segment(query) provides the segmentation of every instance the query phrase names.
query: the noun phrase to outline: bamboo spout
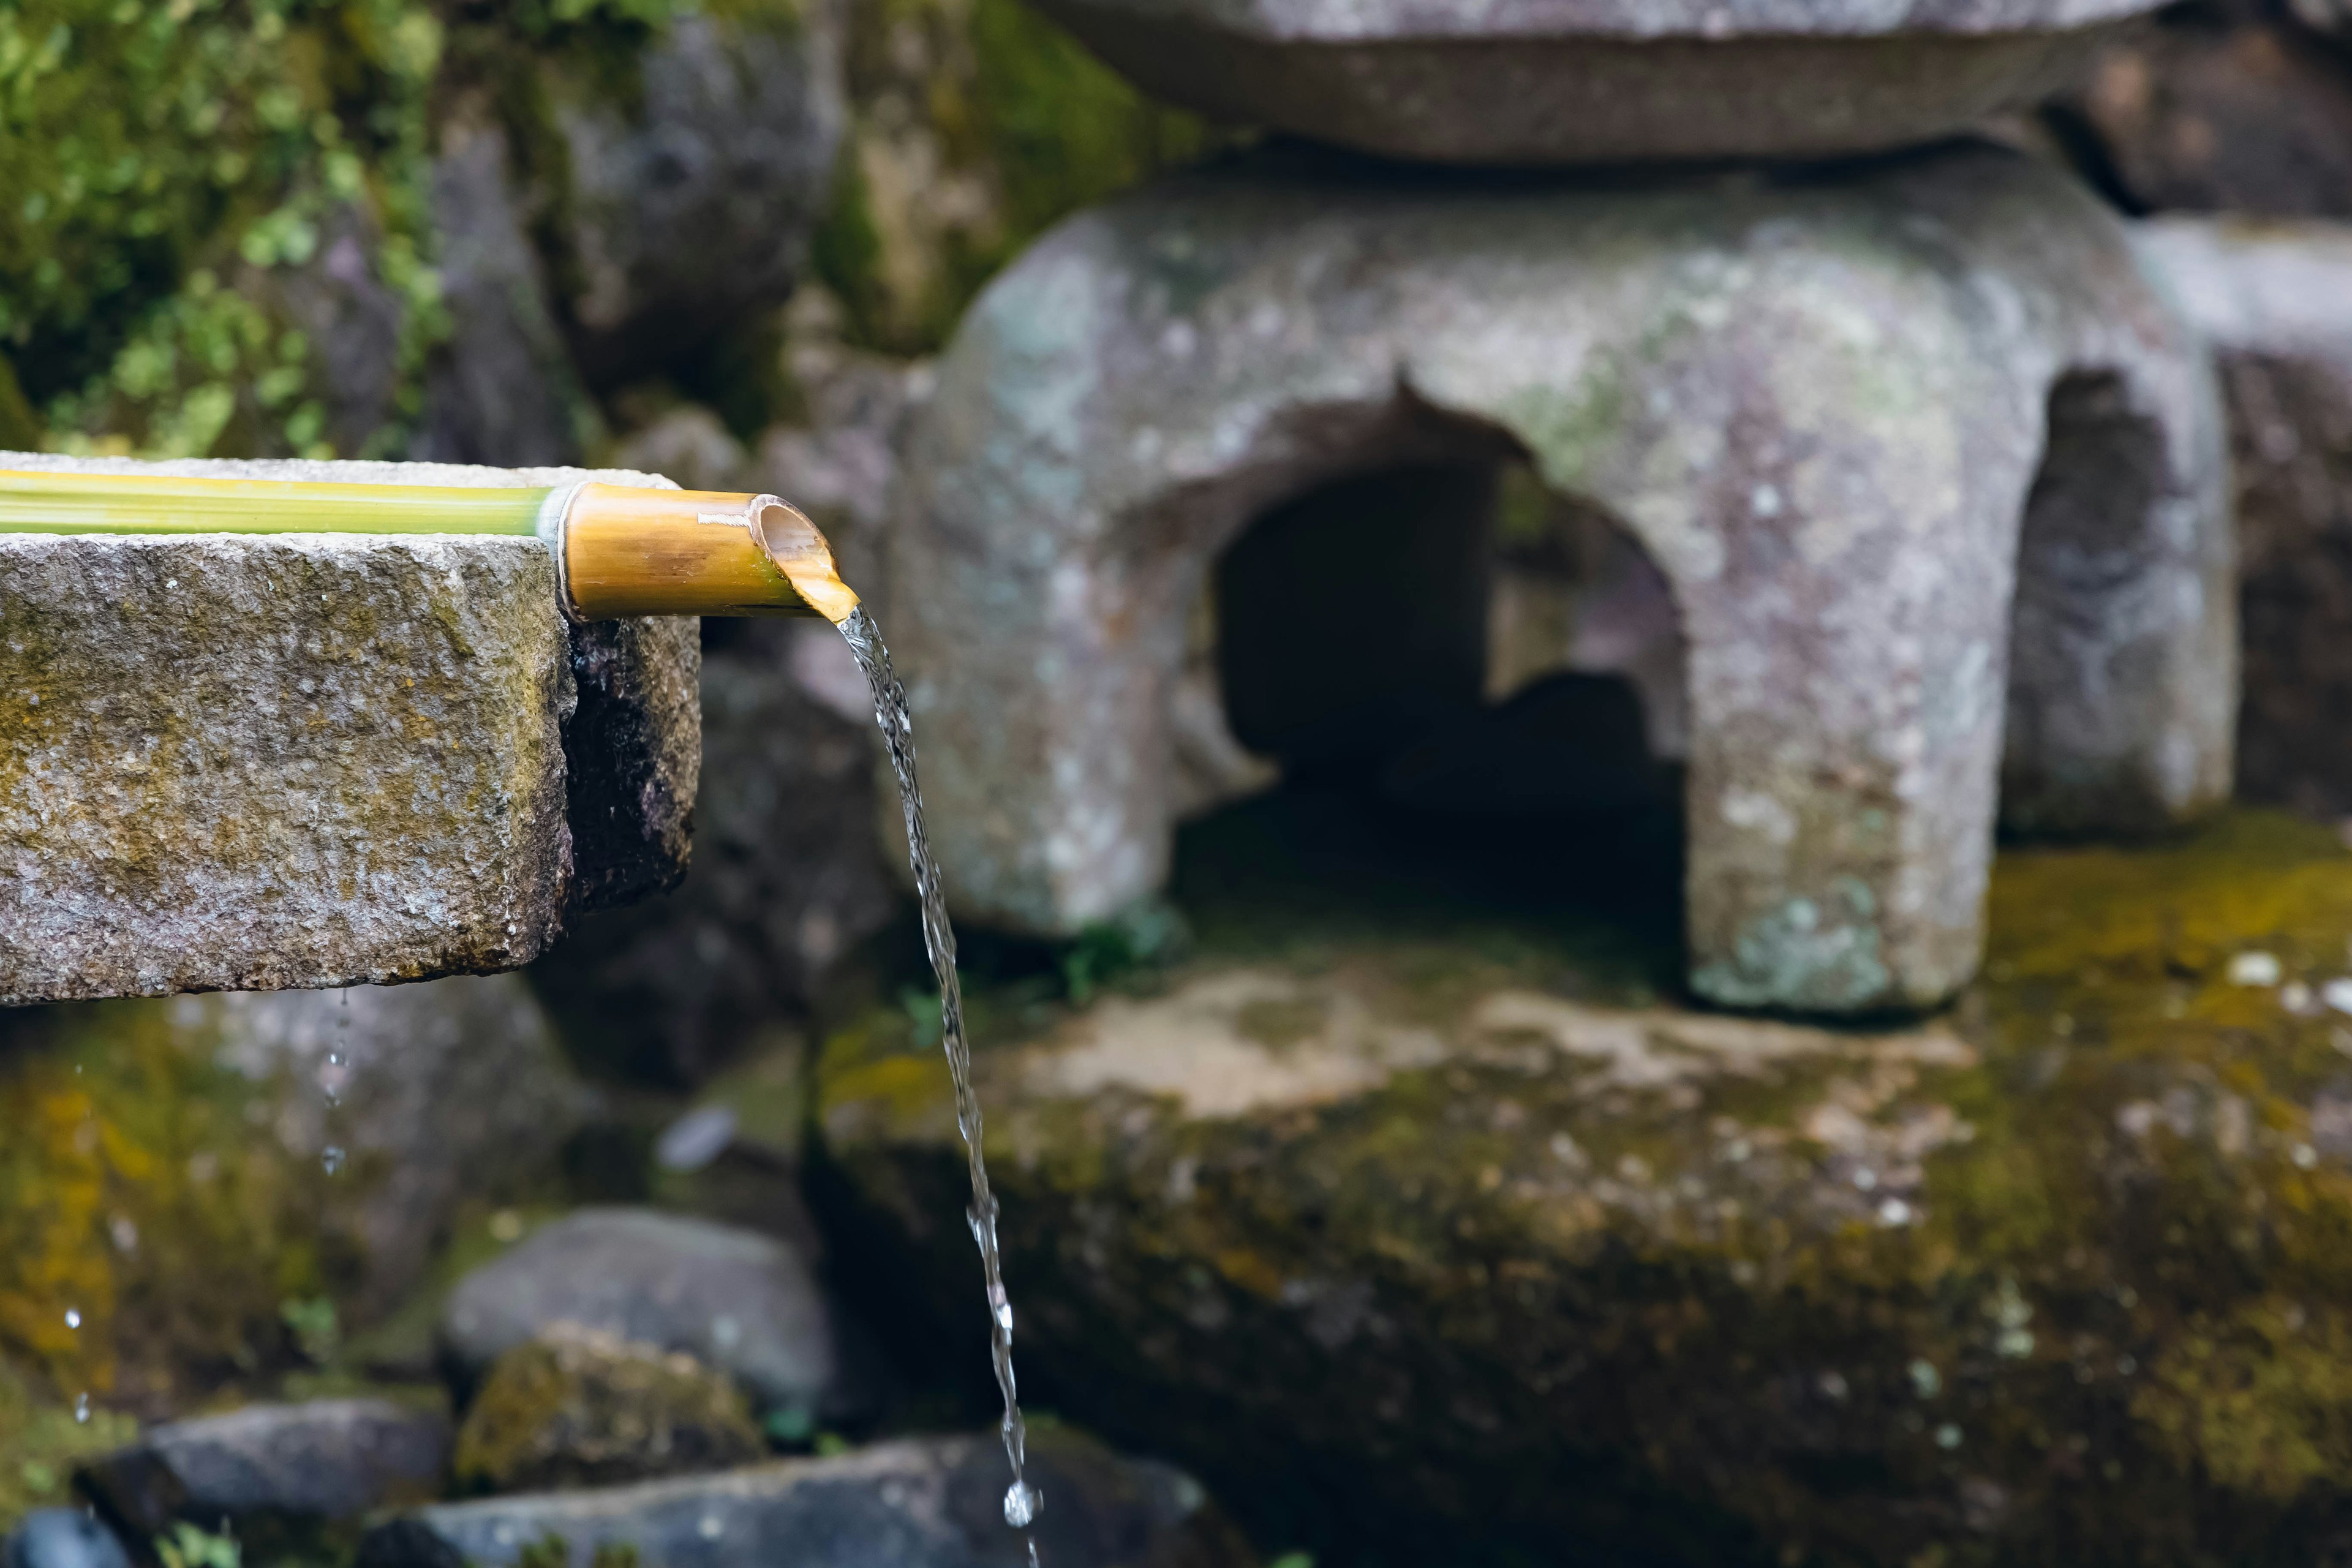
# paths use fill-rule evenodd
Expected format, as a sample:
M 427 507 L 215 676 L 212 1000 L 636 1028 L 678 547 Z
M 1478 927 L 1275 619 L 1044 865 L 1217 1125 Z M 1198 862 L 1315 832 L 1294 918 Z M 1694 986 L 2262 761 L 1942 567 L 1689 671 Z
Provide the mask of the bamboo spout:
M 803 513 L 773 496 L 651 489 L 590 483 L 576 488 L 564 514 L 561 548 L 567 598 L 575 614 L 585 619 L 649 614 L 820 616 L 837 624 L 857 607 L 857 596 L 841 582 L 825 539 Z
M 827 541 L 802 512 L 772 495 L 687 491 L 586 483 L 554 488 L 485 489 L 325 483 L 144 474 L 0 472 L 0 533 L 430 533 L 537 535 L 553 552 L 568 613 L 582 621 L 648 615 L 821 616 L 838 624 L 857 607 L 858 598 L 839 578 Z

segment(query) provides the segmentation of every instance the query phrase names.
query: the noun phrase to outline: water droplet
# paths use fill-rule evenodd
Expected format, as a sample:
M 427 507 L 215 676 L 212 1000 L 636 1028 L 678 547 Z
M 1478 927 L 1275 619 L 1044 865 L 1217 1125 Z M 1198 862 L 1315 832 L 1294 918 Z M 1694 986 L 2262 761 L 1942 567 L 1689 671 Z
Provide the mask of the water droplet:
M 340 1068 L 347 1065 L 347 1058 L 341 1050 L 331 1050 L 326 1057 L 327 1065 L 331 1068 Z
M 1019 1529 L 1025 1529 L 1034 1521 L 1042 1508 L 1043 1495 L 1024 1480 L 1016 1480 L 1008 1488 L 1003 1503 L 1003 1513 L 1008 1525 Z
M 77 1396 L 74 1406 L 74 1418 L 78 1424 L 87 1424 L 90 1418 L 90 1401 L 89 1394 L 85 1393 Z
M 2231 984 L 2252 987 L 2277 986 L 2283 978 L 2283 965 L 2276 956 L 2266 952 L 2250 951 L 2233 954 L 2227 966 L 2227 978 Z
M 77 1309 L 68 1309 L 64 1315 L 64 1321 L 69 1330 L 79 1330 L 82 1323 L 82 1316 Z
M 346 1160 L 346 1152 L 341 1146 L 328 1145 L 323 1152 L 321 1158 L 322 1168 L 330 1177 L 339 1173 Z

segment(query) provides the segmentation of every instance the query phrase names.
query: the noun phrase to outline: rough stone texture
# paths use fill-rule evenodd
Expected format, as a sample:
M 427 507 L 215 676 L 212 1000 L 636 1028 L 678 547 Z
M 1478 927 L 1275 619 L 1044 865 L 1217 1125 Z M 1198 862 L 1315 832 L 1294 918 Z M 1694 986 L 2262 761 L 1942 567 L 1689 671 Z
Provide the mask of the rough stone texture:
M 601 1486 L 731 1468 L 764 1457 L 765 1446 L 739 1389 L 690 1356 L 559 1323 L 497 1359 L 478 1392 L 458 1433 L 455 1467 L 457 1482 L 468 1490 L 508 1492 Z
M 845 956 L 888 919 L 897 900 L 877 833 L 871 717 L 850 705 L 862 700 L 863 684 L 840 635 L 823 622 L 713 622 L 699 679 L 704 781 L 697 803 L 694 858 L 683 884 L 668 897 L 583 922 L 562 945 L 533 967 L 534 981 L 581 1049 L 593 1058 L 675 1082 L 698 1082 L 777 1025 L 804 1016 Z
M 2221 426 L 2210 368 L 2109 216 L 2062 176 L 2006 153 L 1965 148 L 1825 180 L 1699 179 L 1644 193 L 1432 190 L 1275 169 L 1180 180 L 1070 220 L 991 286 L 940 364 L 938 389 L 912 435 L 891 551 L 896 648 L 916 713 L 933 833 L 960 911 L 983 921 L 1066 934 L 1150 892 L 1165 877 L 1171 807 L 1171 706 L 1191 607 L 1218 553 L 1257 516 L 1318 485 L 1418 461 L 1494 462 L 1524 451 L 1549 487 L 1603 509 L 1643 545 L 1670 584 L 1689 643 L 1689 933 L 1693 984 L 1717 1002 L 1847 1011 L 1937 1002 L 1974 970 L 1999 772 L 2014 821 L 2085 832 L 2175 823 L 2227 797 L 2236 655 Z M 2059 462 L 2036 476 L 2053 426 Z
M 130 1558 L 120 1542 L 108 1530 L 79 1510 L 50 1509 L 30 1513 L 0 1546 L 0 1563 L 6 1568 L 131 1568 Z
M 2352 816 L 2352 226 L 2174 218 L 2152 221 L 2140 231 L 2143 251 L 2168 277 L 2190 316 L 2216 349 L 2231 416 L 2241 557 L 2244 689 L 2238 736 L 2238 786 L 2241 796 L 2329 816 Z
M 507 1198 L 548 1167 L 594 1103 L 574 1074 L 545 1013 L 519 977 L 460 977 L 414 986 L 175 998 L 167 1006 L 182 1049 L 206 1053 L 263 1090 L 267 1110 L 255 1116 L 291 1155 L 320 1163 L 330 1146 L 343 1151 L 334 1180 L 331 1228 L 349 1235 L 362 1260 L 354 1302 L 364 1311 L 387 1308 L 419 1282 L 463 1204 Z
M 1235 911 L 1188 907 L 1208 946 L 1190 968 L 1041 1022 L 1013 996 L 974 989 L 988 1159 L 999 1191 L 1024 1394 L 1192 1467 L 1265 1538 L 1311 1546 L 1325 1562 L 1559 1561 L 1700 1566 L 1786 1563 L 2106 1565 L 2329 1563 L 2352 1542 L 2352 1327 L 2343 1227 L 2352 1223 L 2352 858 L 2326 827 L 2244 815 L 2159 849 L 2016 851 L 1995 870 L 1987 983 L 1948 1018 L 1901 1032 L 1832 1032 L 1645 1004 L 1641 970 L 1578 945 L 1551 915 L 1512 921 L 1491 897 L 1455 915 L 1432 898 L 1257 881 L 1227 896 L 1254 923 L 1220 936 Z M 936 1049 L 880 1012 L 830 1041 L 817 1076 L 830 1220 L 839 1246 L 869 1247 L 876 1311 L 929 1309 L 890 1322 L 894 1342 L 981 1354 L 951 1093 Z
M 377 1509 L 430 1500 L 440 1494 L 449 1464 L 452 1432 L 446 1415 L 377 1400 L 352 1399 L 248 1406 L 226 1415 L 169 1424 L 149 1430 L 135 1446 L 93 1462 L 78 1472 L 77 1486 L 121 1529 L 138 1539 L 152 1538 L 178 1521 L 219 1533 L 225 1520 L 243 1536 L 263 1524 L 280 1526 L 352 1521 Z
M 781 21 L 685 14 L 672 19 L 637 63 L 642 95 L 628 110 L 617 106 L 606 82 L 592 79 L 550 83 L 570 182 L 564 212 L 573 274 L 565 291 L 575 353 L 589 380 L 604 385 L 657 369 L 789 294 L 804 261 L 808 236 L 824 216 L 845 121 L 838 18 L 833 0 L 811 0 Z
M 454 1568 L 461 1563 L 507 1568 L 550 1535 L 565 1542 L 568 1568 L 587 1568 L 601 1551 L 634 1546 L 640 1561 L 670 1568 L 745 1568 L 789 1562 L 797 1568 L 1013 1568 L 1027 1561 L 1020 1535 L 1003 1522 L 1001 1500 L 1007 1479 L 1003 1453 L 992 1435 L 892 1442 L 847 1458 L 772 1465 L 707 1479 L 666 1481 L 591 1494 L 509 1499 L 428 1509 L 376 1528 L 362 1544 L 362 1568 Z M 1031 1438 L 1032 1476 L 1047 1498 L 1035 1534 L 1045 1561 L 1112 1568 L 1246 1568 L 1255 1561 L 1194 1481 L 1163 1465 L 1123 1459 L 1072 1432 L 1040 1429 Z
M 2340 43 L 2315 36 L 2270 5 L 2210 4 L 2178 7 L 2158 26 L 2131 32 L 2103 50 L 2080 91 L 2063 100 L 2061 123 L 2071 118 L 2084 133 L 2090 173 L 2140 210 L 2224 211 L 2274 216 L 2352 216 L 2352 60 Z
M 573 868 L 569 907 L 583 911 L 619 908 L 675 887 L 688 871 L 701 763 L 698 619 L 661 616 L 591 623 L 570 627 L 570 661 L 577 703 L 565 724 L 567 820 L 572 837 Z
M 1203 112 L 1389 155 L 1460 163 L 1515 164 L 1735 156 L 1806 156 L 1874 150 L 1928 141 L 1999 110 L 2031 102 L 2060 83 L 2114 24 L 2156 9 L 2155 0 L 1924 0 L 1920 3 L 1674 0 L 1526 0 L 1489 5 L 1332 4 L 1328 0 L 1045 0 L 1043 7 L 1147 89 Z
M 478 1378 L 495 1359 L 560 1321 L 694 1356 L 740 1379 L 763 1411 L 782 1410 L 830 1422 L 860 1414 L 872 1395 L 862 1384 L 840 1318 L 804 1263 L 790 1247 L 756 1233 L 648 1209 L 584 1210 L 556 1223 L 464 1278 L 444 1308 L 440 1331 L 446 1352 L 462 1377 Z
M 0 541 L 0 675 L 9 718 L 0 745 L 0 1004 L 191 990 L 323 986 L 517 967 L 554 941 L 572 908 L 622 901 L 675 879 L 693 802 L 698 715 L 690 700 L 697 648 L 689 627 L 643 623 L 572 637 L 545 545 L 518 537 L 205 536 L 123 538 L 16 535 Z M 581 471 L 458 468 L 430 465 L 199 462 L 163 466 L 170 472 L 493 487 L 562 483 Z M 0 454 L 12 468 L 123 468 L 121 461 Z M 610 482 L 665 482 L 616 471 Z M 574 666 L 590 679 L 584 710 Z

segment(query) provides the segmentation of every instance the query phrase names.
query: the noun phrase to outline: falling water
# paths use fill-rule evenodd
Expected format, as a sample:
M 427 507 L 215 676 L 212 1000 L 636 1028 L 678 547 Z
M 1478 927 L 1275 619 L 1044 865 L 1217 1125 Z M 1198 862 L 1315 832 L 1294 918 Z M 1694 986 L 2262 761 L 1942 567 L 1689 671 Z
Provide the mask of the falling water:
M 917 883 L 924 942 L 941 995 L 942 1041 L 953 1080 L 959 1129 L 967 1151 L 973 1205 L 967 1216 L 981 1254 L 990 1313 L 993 1370 L 1003 1398 L 1003 1436 L 1013 1479 L 1003 1503 L 1007 1523 L 1027 1531 L 1043 1504 L 1042 1495 L 1025 1480 L 1025 1433 L 1018 1402 L 1012 1356 L 1013 1312 L 1002 1275 L 996 1210 L 983 1158 L 982 1111 L 972 1087 L 969 1047 L 965 1035 L 953 934 L 946 911 L 938 867 L 928 844 L 905 689 L 892 673 L 888 654 L 872 617 L 860 606 L 839 624 L 866 679 L 901 797 L 910 862 Z M 1027 1542 L 1032 1568 L 1038 1563 L 1034 1532 Z

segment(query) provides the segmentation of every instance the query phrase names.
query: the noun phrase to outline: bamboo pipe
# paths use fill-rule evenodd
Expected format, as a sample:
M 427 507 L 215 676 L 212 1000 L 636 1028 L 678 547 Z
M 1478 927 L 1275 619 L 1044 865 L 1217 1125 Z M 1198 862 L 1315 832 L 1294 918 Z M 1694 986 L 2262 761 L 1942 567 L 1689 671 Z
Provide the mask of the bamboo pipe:
M 160 534 L 234 533 L 499 534 L 540 537 L 553 553 L 566 613 L 580 621 L 648 615 L 821 616 L 838 624 L 857 607 L 858 597 L 840 580 L 828 543 L 802 512 L 774 496 L 661 489 L 583 482 L 551 488 L 485 489 L 344 484 L 157 475 L 0 471 L 0 533 Z

